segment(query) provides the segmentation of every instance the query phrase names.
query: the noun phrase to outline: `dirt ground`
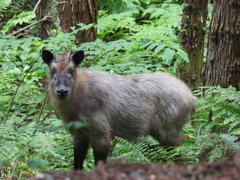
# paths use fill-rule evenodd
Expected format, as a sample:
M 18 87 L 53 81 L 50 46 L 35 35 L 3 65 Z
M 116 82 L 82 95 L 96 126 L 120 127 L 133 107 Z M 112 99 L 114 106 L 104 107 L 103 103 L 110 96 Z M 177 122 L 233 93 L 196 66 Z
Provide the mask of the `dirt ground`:
M 157 164 L 157 165 L 134 163 L 136 164 L 126 164 L 120 163 L 108 164 L 104 164 L 100 162 L 96 168 L 91 172 L 71 171 L 73 172 L 48 172 L 37 174 L 32 180 L 240 180 L 240 162 L 226 161 L 222 161 L 211 164 L 199 164 L 187 165 L 165 164 Z

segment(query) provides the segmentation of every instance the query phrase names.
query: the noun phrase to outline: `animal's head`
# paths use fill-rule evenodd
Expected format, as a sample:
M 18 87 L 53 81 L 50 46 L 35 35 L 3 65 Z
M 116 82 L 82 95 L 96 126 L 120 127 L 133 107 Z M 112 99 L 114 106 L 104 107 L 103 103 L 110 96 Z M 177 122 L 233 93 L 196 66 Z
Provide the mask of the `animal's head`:
M 46 50 L 42 50 L 42 56 L 43 60 L 49 67 L 50 78 L 52 89 L 53 90 L 55 95 L 60 99 L 64 99 L 71 93 L 73 84 L 74 84 L 75 79 L 76 75 L 76 67 L 83 61 L 84 57 L 84 51 L 79 51 L 71 55 L 71 51 L 65 54 L 61 55 L 57 55 L 56 51 L 54 56 L 50 51 Z

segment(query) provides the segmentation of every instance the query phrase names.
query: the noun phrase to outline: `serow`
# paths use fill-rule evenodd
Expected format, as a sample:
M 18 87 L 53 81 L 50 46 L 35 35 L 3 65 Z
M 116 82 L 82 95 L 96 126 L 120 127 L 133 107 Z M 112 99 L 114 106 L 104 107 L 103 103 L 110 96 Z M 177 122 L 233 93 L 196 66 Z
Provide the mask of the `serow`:
M 58 55 L 57 53 L 53 54 L 47 50 L 42 50 L 42 58 L 49 68 L 49 82 L 47 91 L 49 103 L 64 124 L 77 121 L 84 123 L 89 123 L 89 126 L 82 128 L 68 128 L 74 139 L 74 170 L 83 169 L 83 163 L 90 145 L 93 149 L 95 164 L 100 160 L 106 161 L 108 155 L 111 147 L 111 142 L 114 136 L 120 137 L 130 141 L 134 141 L 137 137 L 149 135 L 156 139 L 162 145 L 176 146 L 180 144 L 180 133 L 189 116 L 195 108 L 195 99 L 187 85 L 178 79 L 166 73 L 159 72 L 155 73 L 131 75 L 123 75 L 111 74 L 106 72 L 93 70 L 81 70 L 76 68 L 84 60 L 84 51 L 78 51 L 72 55 L 70 50 L 67 54 Z

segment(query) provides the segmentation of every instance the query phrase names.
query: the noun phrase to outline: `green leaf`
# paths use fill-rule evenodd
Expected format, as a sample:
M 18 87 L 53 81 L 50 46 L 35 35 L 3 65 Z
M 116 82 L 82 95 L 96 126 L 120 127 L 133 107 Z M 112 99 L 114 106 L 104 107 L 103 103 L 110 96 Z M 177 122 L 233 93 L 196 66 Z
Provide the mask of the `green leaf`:
M 153 43 L 149 46 L 148 46 L 147 50 L 151 50 L 155 48 L 159 43 L 155 42 L 156 43 Z
M 154 53 L 158 53 L 164 49 L 165 45 L 164 44 L 160 44 L 162 45 L 157 46 L 154 51 Z
M 137 45 L 133 45 L 132 48 L 137 49 L 138 49 L 140 45 L 136 44 Z
M 0 96 L 0 104 L 3 104 L 10 101 L 12 97 L 13 96 Z
M 50 105 L 49 104 L 45 104 L 44 106 L 44 110 L 49 111 L 53 110 L 52 109 Z
M 106 49 L 107 52 L 110 51 L 114 50 L 115 46 L 111 44 L 107 46 Z
M 116 44 L 115 46 L 115 50 L 116 52 L 120 50 L 122 47 L 120 44 Z
M 149 3 L 150 5 L 151 0 L 142 0 L 140 1 L 148 5 Z
M 240 134 L 240 128 L 237 128 L 233 130 L 229 133 L 232 135 L 236 135 L 239 136 Z
M 29 38 L 27 39 L 26 40 L 22 46 L 22 47 L 24 50 L 25 51 L 30 51 L 31 50 L 30 47 L 32 43 L 32 40 Z
M 183 50 L 179 50 L 176 55 L 177 57 L 178 59 L 178 57 L 186 61 L 187 62 L 189 62 L 188 54 L 184 51 Z
M 36 46 L 41 45 L 43 43 L 39 41 L 34 42 L 32 44 Z
M 39 103 L 43 101 L 46 97 L 46 93 L 41 93 L 41 94 L 35 97 L 36 102 Z
M 146 42 L 142 44 L 141 43 L 140 49 L 146 48 L 148 46 L 153 42 Z
M 229 116 L 231 117 L 225 118 L 225 120 L 223 122 L 224 125 L 227 125 L 229 123 L 234 122 L 234 120 L 238 117 L 235 115 L 233 116 Z M 227 110 L 222 110 L 221 112 L 223 116 L 226 112 L 225 111 Z M 219 117 L 221 117 L 220 115 Z
M 38 110 L 35 108 L 34 108 L 30 109 L 30 111 L 28 113 L 29 115 L 34 113 Z
M 175 54 L 175 51 L 169 48 L 165 48 L 160 54 L 161 54 L 161 56 L 167 65 L 171 65 L 173 58 Z

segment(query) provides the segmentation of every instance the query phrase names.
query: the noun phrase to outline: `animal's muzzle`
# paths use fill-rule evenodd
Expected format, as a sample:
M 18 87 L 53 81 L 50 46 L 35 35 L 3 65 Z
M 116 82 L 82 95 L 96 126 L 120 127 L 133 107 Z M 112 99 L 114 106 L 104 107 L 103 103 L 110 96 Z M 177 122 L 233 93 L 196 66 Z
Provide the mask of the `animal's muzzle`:
M 64 99 L 68 94 L 68 90 L 64 89 L 58 89 L 57 91 L 57 95 L 60 99 Z

